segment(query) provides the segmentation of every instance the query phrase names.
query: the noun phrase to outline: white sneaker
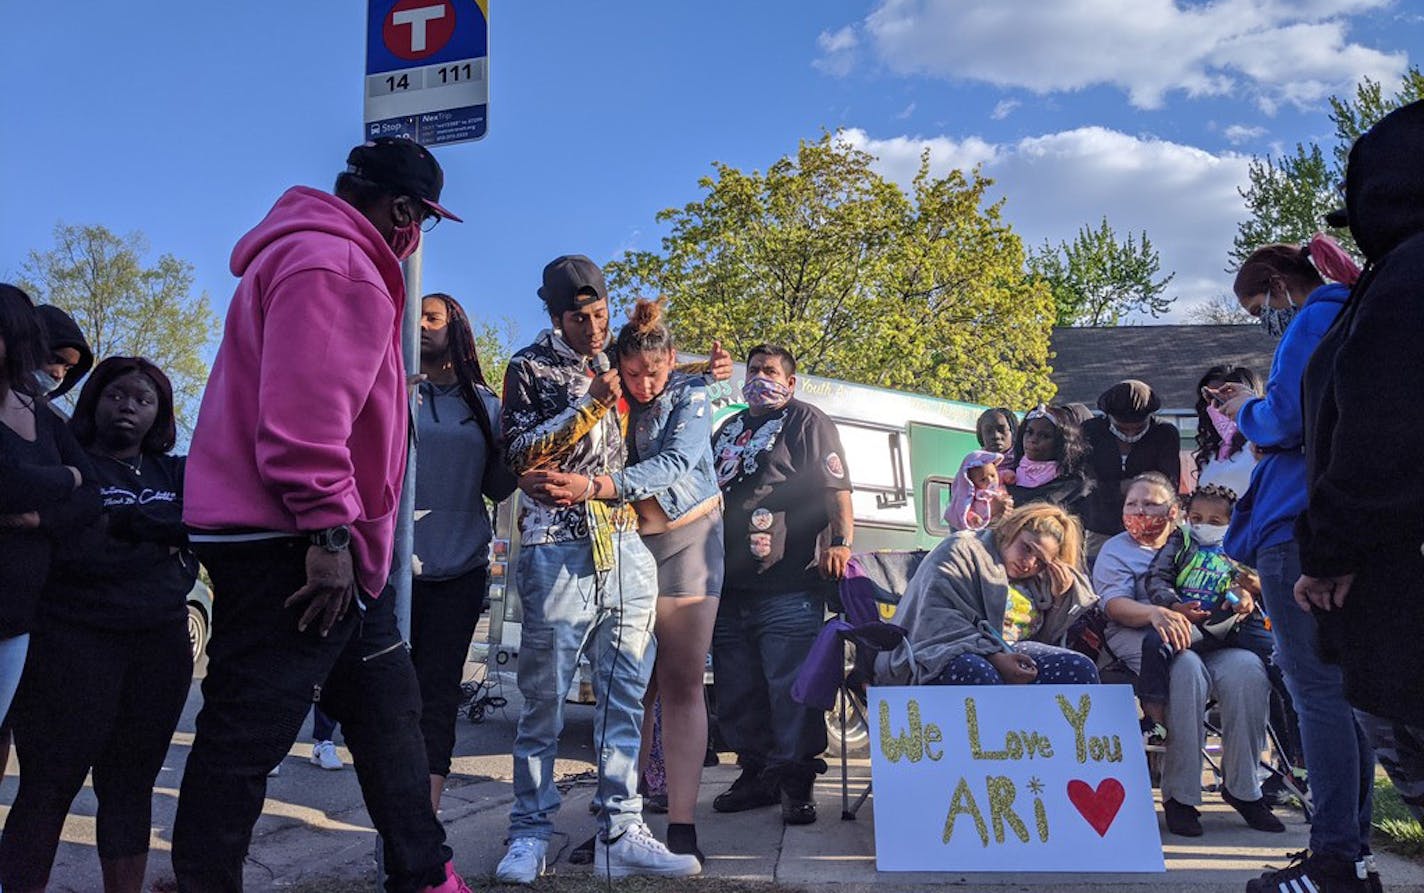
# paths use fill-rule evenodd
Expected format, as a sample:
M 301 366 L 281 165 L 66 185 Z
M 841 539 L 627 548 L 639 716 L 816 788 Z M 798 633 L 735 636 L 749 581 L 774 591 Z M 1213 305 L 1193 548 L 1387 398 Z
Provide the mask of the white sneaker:
M 344 764 L 331 739 L 314 743 L 309 761 L 325 770 L 340 770 L 344 768 Z
M 701 873 L 701 865 L 693 854 L 672 854 L 661 841 L 656 839 L 644 823 L 639 822 L 631 825 L 610 844 L 598 837 L 595 847 L 595 876 L 617 877 L 638 876 L 655 876 L 686 877 Z
M 495 877 L 498 882 L 526 885 L 532 884 L 536 878 L 543 875 L 546 865 L 547 840 L 531 837 L 519 837 L 511 841 L 507 852 L 498 865 Z

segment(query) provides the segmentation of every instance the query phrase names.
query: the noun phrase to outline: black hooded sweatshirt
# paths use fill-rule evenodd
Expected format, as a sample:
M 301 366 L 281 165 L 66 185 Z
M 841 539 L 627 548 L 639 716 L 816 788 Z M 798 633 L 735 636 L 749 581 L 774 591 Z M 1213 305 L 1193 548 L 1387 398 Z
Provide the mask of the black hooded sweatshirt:
M 71 390 L 92 368 L 94 360 L 92 351 L 79 327 L 66 312 L 52 305 L 40 305 L 36 310 L 44 327 L 48 346 L 51 351 L 63 348 L 73 348 L 79 353 L 79 361 L 67 373 L 62 383 L 48 394 L 50 400 L 56 399 Z
M 1420 401 L 1424 396 L 1424 155 L 1424 102 L 1415 102 L 1388 115 L 1357 140 L 1348 158 L 1346 200 L 1351 232 L 1369 262 L 1348 301 L 1311 358 L 1302 381 L 1309 505 L 1296 524 L 1303 573 L 1316 577 L 1356 576 L 1341 611 L 1317 612 L 1325 656 L 1343 665 L 1349 702 L 1370 713 L 1424 727 L 1424 495 L 1424 447 Z

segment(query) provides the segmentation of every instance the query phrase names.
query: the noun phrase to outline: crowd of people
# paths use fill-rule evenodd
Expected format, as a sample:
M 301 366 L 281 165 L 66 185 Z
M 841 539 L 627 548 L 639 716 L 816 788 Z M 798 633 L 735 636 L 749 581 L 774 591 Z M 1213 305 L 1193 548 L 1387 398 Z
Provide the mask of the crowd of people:
M 693 876 L 703 865 L 694 816 L 709 730 L 702 685 L 706 655 L 713 655 L 718 730 L 740 764 L 738 779 L 712 803 L 718 814 L 777 806 L 786 825 L 816 822 L 814 787 L 827 741 L 824 714 L 793 696 L 793 684 L 825 620 L 827 596 L 853 558 L 851 475 L 835 424 L 797 396 L 797 357 L 783 346 L 761 343 L 747 352 L 743 409 L 714 432 L 708 383 L 730 378 L 733 358 L 714 343 L 707 363 L 682 366 L 659 303 L 641 300 L 615 331 L 601 268 L 584 255 L 562 255 L 545 266 L 538 294 L 551 325 L 511 358 L 499 397 L 484 376 L 466 310 L 444 292 L 421 299 L 420 375 L 407 378 L 401 354 L 402 262 L 438 220 L 461 221 L 439 203 L 444 174 L 429 151 L 405 139 L 380 139 L 354 148 L 331 193 L 295 186 L 234 249 L 230 269 L 239 280 L 186 459 L 177 455 L 173 386 L 143 357 L 94 358 L 72 318 L 0 284 L 0 710 L 19 752 L 20 784 L 0 841 L 0 887 L 43 891 L 70 804 L 92 771 L 103 889 L 140 891 L 147 865 L 153 786 L 186 699 L 192 670 L 184 601 L 202 565 L 216 590 L 208 669 L 173 832 L 172 862 L 181 891 L 240 891 L 243 864 L 271 774 L 316 706 L 315 763 L 340 768 L 330 737 L 339 723 L 382 848 L 389 891 L 466 891 L 436 812 L 451 764 L 462 671 L 490 578 L 491 506 L 521 491 L 516 577 L 523 617 L 512 810 L 497 880 L 528 884 L 544 872 L 560 800 L 554 772 L 566 697 L 584 655 L 593 679 L 599 833 L 583 847 L 601 875 Z M 1260 247 L 1236 271 L 1234 295 L 1279 344 L 1269 379 L 1227 363 L 1205 371 L 1199 384 L 1197 449 L 1185 471 L 1178 434 L 1149 384 L 1127 379 L 1104 391 L 1097 404 L 988 409 L 978 421 L 980 447 L 959 466 L 945 520 L 953 529 L 910 578 L 895 618 L 906 635 L 874 663 L 878 683 L 916 685 L 1133 684 L 1149 742 L 1163 745 L 1162 804 L 1169 833 L 1198 836 L 1206 704 L 1215 699 L 1223 743 L 1221 796 L 1254 830 L 1284 831 L 1256 772 L 1269 724 L 1282 727 L 1290 758 L 1304 764 L 1314 810 L 1309 851 L 1247 889 L 1379 890 L 1369 839 L 1375 749 L 1416 813 L 1424 813 L 1424 673 L 1409 631 L 1423 628 L 1421 482 L 1408 437 L 1421 369 L 1407 358 L 1424 321 L 1413 292 L 1424 279 L 1424 184 L 1411 162 L 1424 147 L 1424 103 L 1387 115 L 1352 150 L 1345 189 L 1349 227 L 1368 264 L 1363 273 L 1331 239 Z M 411 438 L 420 438 L 409 639 L 397 629 L 390 572 L 402 479 Z M 642 821 L 650 762 L 661 761 L 668 829 L 661 840 Z M 84 380 L 69 419 L 51 401 Z

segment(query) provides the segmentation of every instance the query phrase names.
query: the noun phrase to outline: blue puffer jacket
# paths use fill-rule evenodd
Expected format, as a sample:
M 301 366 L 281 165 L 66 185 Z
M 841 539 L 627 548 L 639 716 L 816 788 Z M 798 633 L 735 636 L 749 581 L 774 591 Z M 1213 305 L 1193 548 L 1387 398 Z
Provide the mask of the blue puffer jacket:
M 636 455 L 636 461 L 612 475 L 618 494 L 627 501 L 655 498 L 670 520 L 676 520 L 691 509 L 719 493 L 712 461 L 712 409 L 702 377 L 673 372 L 664 391 L 647 406 L 634 408 L 628 432 L 630 458 Z
M 1350 292 L 1347 286 L 1331 283 L 1314 290 L 1288 328 L 1276 350 L 1265 397 L 1246 401 L 1237 418 L 1239 430 L 1250 442 L 1267 451 L 1254 470 L 1248 491 L 1235 508 L 1224 546 L 1227 555 L 1238 561 L 1255 568 L 1260 550 L 1293 540 L 1294 519 L 1305 509 L 1307 501 L 1301 393 L 1301 379 L 1308 360 L 1335 319 Z

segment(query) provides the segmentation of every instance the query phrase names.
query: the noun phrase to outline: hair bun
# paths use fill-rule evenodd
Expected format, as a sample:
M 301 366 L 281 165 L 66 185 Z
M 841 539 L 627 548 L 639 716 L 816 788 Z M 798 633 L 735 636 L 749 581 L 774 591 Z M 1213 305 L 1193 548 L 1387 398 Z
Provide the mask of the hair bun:
M 641 298 L 637 299 L 629 317 L 631 326 L 639 333 L 646 333 L 652 331 L 661 324 L 663 313 L 663 297 L 654 301 Z

